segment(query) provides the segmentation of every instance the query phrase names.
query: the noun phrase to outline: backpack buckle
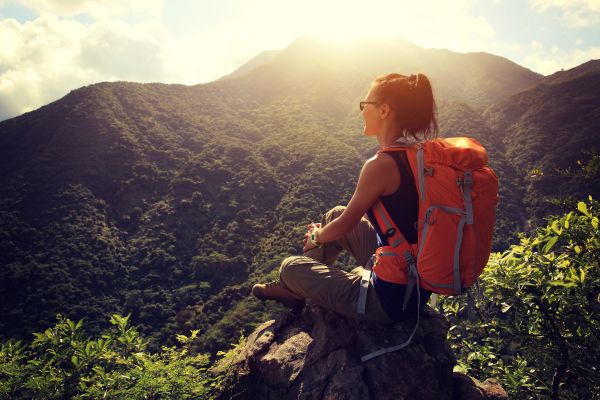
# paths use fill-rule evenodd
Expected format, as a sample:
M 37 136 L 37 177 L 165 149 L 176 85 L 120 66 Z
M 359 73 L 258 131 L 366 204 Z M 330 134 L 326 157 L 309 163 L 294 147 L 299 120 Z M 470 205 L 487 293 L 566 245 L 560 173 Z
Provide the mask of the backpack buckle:
M 424 223 L 428 223 L 426 224 L 431 225 L 434 223 L 434 218 L 432 217 L 433 209 L 428 209 L 424 217 Z

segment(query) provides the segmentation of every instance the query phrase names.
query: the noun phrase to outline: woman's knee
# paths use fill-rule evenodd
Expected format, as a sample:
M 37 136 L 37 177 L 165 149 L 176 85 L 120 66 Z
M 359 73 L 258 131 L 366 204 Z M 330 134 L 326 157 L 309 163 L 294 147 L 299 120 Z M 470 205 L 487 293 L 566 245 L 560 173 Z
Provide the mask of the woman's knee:
M 341 206 L 339 205 L 334 207 L 324 214 L 323 218 L 323 222 L 328 223 L 339 217 L 344 211 L 346 208 L 345 206 Z
M 293 280 L 294 270 L 306 263 L 307 260 L 311 260 L 306 257 L 302 256 L 291 256 L 284 259 L 281 264 L 280 269 L 280 280 L 285 283 L 287 281 Z

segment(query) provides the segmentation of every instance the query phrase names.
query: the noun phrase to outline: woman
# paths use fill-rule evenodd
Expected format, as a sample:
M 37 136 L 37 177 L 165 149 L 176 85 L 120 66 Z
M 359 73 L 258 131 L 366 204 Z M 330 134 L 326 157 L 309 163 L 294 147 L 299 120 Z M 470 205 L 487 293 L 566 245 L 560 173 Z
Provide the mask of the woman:
M 304 238 L 304 256 L 289 257 L 282 262 L 279 282 L 255 285 L 252 290 L 253 294 L 260 299 L 270 299 L 277 300 L 290 307 L 302 306 L 306 298 L 323 307 L 349 317 L 372 322 L 391 323 L 416 315 L 417 310 L 417 292 L 413 291 L 406 309 L 402 307 L 406 291 L 406 285 L 387 282 L 372 274 L 367 293 L 366 313 L 357 314 L 357 304 L 361 285 L 362 267 L 357 268 L 350 273 L 330 266 L 342 250 L 348 250 L 362 266 L 367 265 L 376 248 L 387 243 L 386 237 L 377 226 L 371 207 L 380 199 L 407 241 L 412 244 L 417 242 L 418 197 L 416 187 L 404 152 L 379 153 L 366 161 L 361 171 L 355 192 L 347 207 L 336 207 L 325 214 L 320 224 L 311 224 Z M 400 144 L 410 144 L 435 137 L 437 133 L 436 108 L 430 83 L 425 75 L 419 74 L 408 77 L 398 74 L 389 74 L 378 77 L 374 80 L 364 101 L 359 104 L 365 122 L 363 134 L 377 139 L 381 149 Z M 426 303 L 431 293 L 421 289 L 420 304 Z

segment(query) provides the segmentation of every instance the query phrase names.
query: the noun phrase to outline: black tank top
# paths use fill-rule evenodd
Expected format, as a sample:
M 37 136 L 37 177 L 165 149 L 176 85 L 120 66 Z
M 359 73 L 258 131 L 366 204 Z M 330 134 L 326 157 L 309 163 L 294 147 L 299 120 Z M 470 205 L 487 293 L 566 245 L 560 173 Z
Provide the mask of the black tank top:
M 405 151 L 387 153 L 395 160 L 399 171 L 401 181 L 397 190 L 390 195 L 379 197 L 386 209 L 408 243 L 415 244 L 418 240 L 418 233 L 416 225 L 418 218 L 418 194 L 412 172 Z M 392 320 L 399 321 L 416 317 L 418 308 L 418 298 L 416 289 L 412 294 L 405 310 L 401 310 L 404 301 L 407 285 L 388 282 L 379 278 L 373 273 L 373 285 L 383 309 Z M 370 208 L 367 215 L 372 224 L 376 229 L 380 245 L 389 245 L 386 235 L 382 233 Z M 421 310 L 429 299 L 431 292 L 421 288 L 420 306 Z
M 380 197 L 380 199 L 396 225 L 408 243 L 413 244 L 417 243 L 418 239 L 418 233 L 416 225 L 418 218 L 418 194 L 412 172 L 405 151 L 389 152 L 388 154 L 395 160 L 400 176 L 400 184 L 397 190 L 393 193 L 389 195 Z M 387 237 L 381 230 L 377 224 L 373 212 L 369 208 L 367 215 L 372 224 L 376 229 L 381 245 L 389 245 Z

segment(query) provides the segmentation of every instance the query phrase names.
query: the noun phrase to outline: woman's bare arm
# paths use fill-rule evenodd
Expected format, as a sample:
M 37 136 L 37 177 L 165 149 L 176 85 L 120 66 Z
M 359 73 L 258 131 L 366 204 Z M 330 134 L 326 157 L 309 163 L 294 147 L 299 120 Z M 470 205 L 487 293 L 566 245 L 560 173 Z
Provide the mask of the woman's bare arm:
M 361 171 L 355 192 L 343 213 L 336 219 L 318 231 L 318 240 L 322 243 L 324 243 L 336 240 L 350 232 L 356 225 L 376 200 L 392 186 L 397 187 L 399 175 L 389 172 L 394 171 L 395 163 L 392 158 L 387 155 L 378 154 L 365 162 Z

